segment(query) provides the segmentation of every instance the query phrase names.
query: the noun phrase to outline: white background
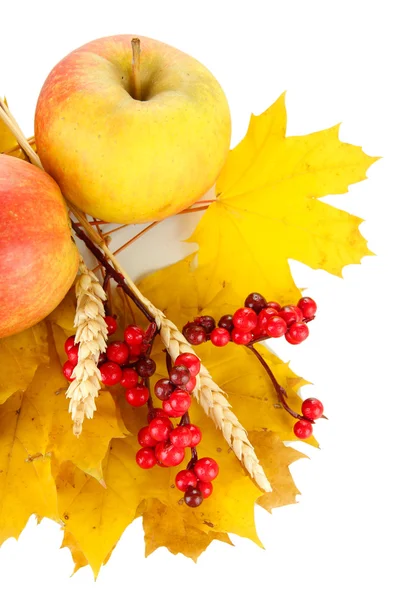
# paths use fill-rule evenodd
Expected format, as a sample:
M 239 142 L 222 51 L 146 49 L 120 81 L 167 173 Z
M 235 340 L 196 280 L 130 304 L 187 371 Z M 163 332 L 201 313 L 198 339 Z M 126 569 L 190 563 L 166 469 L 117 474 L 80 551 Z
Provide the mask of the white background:
M 76 47 L 97 37 L 118 33 L 142 34 L 162 40 L 195 56 L 212 70 L 226 91 L 232 110 L 234 144 L 243 136 L 251 112 L 260 113 L 286 89 L 290 134 L 303 134 L 342 122 L 341 139 L 362 146 L 368 154 L 385 157 L 370 169 L 368 180 L 352 187 L 348 195 L 332 197 L 329 201 L 367 219 L 361 228 L 376 256 L 363 259 L 362 265 L 346 267 L 342 280 L 300 265 L 293 266 L 297 282 L 319 301 L 319 317 L 313 325 L 313 334 L 301 348 L 282 347 L 282 357 L 293 359 L 292 368 L 316 385 L 306 392 L 321 397 L 330 420 L 316 427 L 322 450 L 310 451 L 300 442 L 297 446 L 313 458 L 299 462 L 291 469 L 302 494 L 297 505 L 276 510 L 272 515 L 256 510 L 257 527 L 266 551 L 238 538 L 235 549 L 214 543 L 196 565 L 181 556 L 174 557 L 162 548 L 145 561 L 140 521 L 129 528 L 95 584 L 88 567 L 69 579 L 73 564 L 67 550 L 58 550 L 62 536 L 56 525 L 44 522 L 39 528 L 31 522 L 18 541 L 8 540 L 0 550 L 0 594 L 7 599 L 34 598 L 129 598 L 247 598 L 258 595 L 278 600 L 382 597 L 388 600 L 400 598 L 399 564 L 400 552 L 399 446 L 401 409 L 399 349 L 401 313 L 399 285 L 400 271 L 400 157 L 399 26 L 395 1 L 243 1 L 117 0 L 109 1 L 1 2 L 0 69 L 0 94 L 6 94 L 10 105 L 28 135 L 32 133 L 35 102 L 44 79 L 56 62 Z M 132 250 L 133 263 L 142 260 L 144 248 L 151 254 L 133 271 L 134 275 L 167 262 L 158 235 L 171 245 L 170 261 L 176 260 L 189 250 L 174 239 L 184 239 L 194 222 L 181 217 L 160 226 Z

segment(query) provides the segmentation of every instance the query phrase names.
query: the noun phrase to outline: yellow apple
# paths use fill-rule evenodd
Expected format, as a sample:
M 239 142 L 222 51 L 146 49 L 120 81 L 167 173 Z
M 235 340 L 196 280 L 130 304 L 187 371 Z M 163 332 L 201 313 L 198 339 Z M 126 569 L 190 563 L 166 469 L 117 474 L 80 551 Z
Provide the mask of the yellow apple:
M 40 169 L 22 160 L 4 155 L 0 155 L 0 338 L 12 335 L 30 327 L 50 314 L 63 299 L 73 282 L 78 269 L 78 251 L 71 238 L 67 210 L 59 188 L 54 180 Z
M 160 220 L 184 209 L 201 197 L 214 183 L 225 162 L 229 147 L 231 131 L 230 113 L 226 98 L 219 84 L 210 72 L 195 59 L 176 49 L 156 40 L 140 36 L 140 99 L 135 98 L 136 87 L 131 42 L 133 35 L 121 35 L 99 39 L 87 44 L 69 54 L 52 71 L 43 86 L 37 104 L 35 120 L 35 135 L 38 152 L 45 168 L 59 184 L 65 197 L 79 208 L 93 216 L 108 221 L 124 223 L 140 223 L 152 220 Z

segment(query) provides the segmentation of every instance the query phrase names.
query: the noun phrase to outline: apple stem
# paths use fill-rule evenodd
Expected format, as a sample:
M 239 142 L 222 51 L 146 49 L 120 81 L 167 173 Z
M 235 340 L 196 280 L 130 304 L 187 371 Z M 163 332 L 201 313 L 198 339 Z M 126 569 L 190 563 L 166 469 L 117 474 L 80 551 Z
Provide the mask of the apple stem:
M 133 58 L 132 63 L 133 95 L 134 99 L 141 100 L 141 92 L 140 69 L 140 55 L 141 51 L 139 38 L 133 38 L 131 41 L 132 50 Z

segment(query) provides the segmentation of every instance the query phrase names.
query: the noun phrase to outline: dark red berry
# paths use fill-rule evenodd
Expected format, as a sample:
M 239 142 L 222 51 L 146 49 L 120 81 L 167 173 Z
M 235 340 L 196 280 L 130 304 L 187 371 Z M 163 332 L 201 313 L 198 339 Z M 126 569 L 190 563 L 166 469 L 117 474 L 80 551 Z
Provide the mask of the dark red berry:
M 158 461 L 164 465 L 170 467 L 176 466 L 182 462 L 185 456 L 185 449 L 176 447 L 169 442 L 163 441 L 158 443 L 155 449 L 155 454 Z
M 111 316 L 107 316 L 106 315 L 105 320 L 107 327 L 108 335 L 110 335 L 114 334 L 117 330 L 118 327 L 117 322 L 115 318 Z
M 256 333 L 264 335 L 268 335 L 267 324 L 269 320 L 272 316 L 277 316 L 277 311 L 272 308 L 263 308 L 259 314 L 258 319 L 258 324 L 256 330 L 253 330 L 256 338 Z
M 270 318 L 266 325 L 266 331 L 269 336 L 274 338 L 278 338 L 285 334 L 287 330 L 287 325 L 285 321 L 281 317 L 277 315 Z
M 166 412 L 162 409 L 160 408 L 156 408 L 149 412 L 147 419 L 149 424 L 154 418 L 163 417 L 168 418 L 168 416 Z
M 138 441 L 141 446 L 146 447 L 151 447 L 156 446 L 157 442 L 150 434 L 149 430 L 149 426 L 145 426 L 138 431 Z
M 233 320 L 234 328 L 246 333 L 250 332 L 256 327 L 258 322 L 258 318 L 256 312 L 250 308 L 244 307 L 246 308 L 241 308 L 236 311 L 233 316 Z
M 129 325 L 124 332 L 124 338 L 127 344 L 131 346 L 136 346 L 141 344 L 143 340 L 144 336 L 143 330 L 139 327 L 134 325 Z
M 158 442 L 167 440 L 169 436 L 170 432 L 173 428 L 173 425 L 169 419 L 164 417 L 156 417 L 150 421 L 148 428 L 151 436 Z
M 291 325 L 286 334 L 286 340 L 290 343 L 294 345 L 300 344 L 302 342 L 306 340 L 309 334 L 309 330 L 307 325 L 302 322 L 300 323 L 295 323 Z
M 266 308 L 272 308 L 276 310 L 278 313 L 281 309 L 281 305 L 278 303 L 274 301 L 270 301 L 266 303 Z
M 163 402 L 163 410 L 168 417 L 171 418 L 181 417 L 184 413 L 175 411 L 172 407 L 170 401 L 171 400 L 166 400 L 164 401 Z
M 201 365 L 200 359 L 194 354 L 188 352 L 186 353 L 180 354 L 177 358 L 175 362 L 175 366 L 185 365 L 190 372 L 192 376 L 198 375 Z
M 212 344 L 218 347 L 222 347 L 228 344 L 229 343 L 231 338 L 230 333 L 227 329 L 219 327 L 218 327 L 211 332 L 210 337 Z
M 203 498 L 206 499 L 212 494 L 213 490 L 213 484 L 210 482 L 206 482 L 200 481 L 197 483 L 197 487 L 201 493 Z
M 67 355 L 68 353 L 75 344 L 75 336 L 71 336 L 67 338 L 64 344 L 64 348 Z
M 249 344 L 252 340 L 253 336 L 251 332 L 245 332 L 234 328 L 232 332 L 231 333 L 231 338 L 234 343 L 240 345 L 245 345 Z
M 192 434 L 189 428 L 185 426 L 178 426 L 170 432 L 169 438 L 172 444 L 177 447 L 181 448 L 185 448 L 190 446 L 192 442 Z
M 301 410 L 303 415 L 308 418 L 314 420 L 321 418 L 323 414 L 324 410 L 323 405 L 321 401 L 315 398 L 309 398 L 304 400 L 302 404 Z
M 191 377 L 191 378 L 186 385 L 184 389 L 190 394 L 193 392 L 196 386 L 196 376 L 195 378 L 192 374 Z
M 147 388 L 142 385 L 138 385 L 137 387 L 128 389 L 126 390 L 125 395 L 127 401 L 131 406 L 138 407 L 143 406 L 148 401 L 149 397 L 149 392 Z
M 67 357 L 69 362 L 70 362 L 75 366 L 76 366 L 78 362 L 78 358 L 79 346 L 78 344 L 74 344 L 67 353 Z
M 261 294 L 257 293 L 252 293 L 247 296 L 245 303 L 244 302 L 245 307 L 252 309 L 256 314 L 259 314 L 261 310 L 265 308 L 267 306 L 267 302 L 263 296 Z
M 136 371 L 134 369 L 130 368 L 126 368 L 122 370 L 122 372 L 121 385 L 125 388 L 127 389 L 135 387 L 138 383 L 138 375 Z
M 136 455 L 136 461 L 138 466 L 144 469 L 149 469 L 155 466 L 156 462 L 157 462 L 155 453 L 153 449 L 149 448 L 141 448 Z
M 212 330 L 216 327 L 216 324 L 214 318 L 210 316 L 206 315 L 202 316 L 199 316 L 194 319 L 195 324 L 200 326 L 204 328 L 206 334 L 210 334 Z
M 107 356 L 105 352 L 104 352 L 100 354 L 98 362 L 98 367 L 99 367 L 106 362 L 108 361 Z
M 298 321 L 298 314 L 296 310 L 293 309 L 296 307 L 289 305 L 282 307 L 278 314 L 285 321 L 288 327 L 289 326 Z
M 193 424 L 190 424 L 186 426 L 190 431 L 192 436 L 191 444 L 188 446 L 193 447 L 197 446 L 200 442 L 202 438 L 202 434 L 201 430 L 197 426 Z
M 157 398 L 161 400 L 167 400 L 175 388 L 169 379 L 161 379 L 156 382 L 154 388 L 154 392 Z
M 178 472 L 175 479 L 175 484 L 177 488 L 181 491 L 185 492 L 189 486 L 196 487 L 197 483 L 197 479 L 193 471 L 186 469 Z
M 193 508 L 199 507 L 202 502 L 203 502 L 203 498 L 201 493 L 198 489 L 191 486 L 188 486 L 188 487 L 184 495 L 184 500 L 187 506 Z
M 149 378 L 155 373 L 156 369 L 156 364 L 154 360 L 149 357 L 143 357 L 145 358 L 140 358 L 137 362 L 135 366 L 137 372 L 140 377 L 145 378 Z
M 312 434 L 313 433 L 313 429 L 312 425 L 309 421 L 303 420 L 298 420 L 294 425 L 293 430 L 295 435 L 300 439 L 305 439 L 309 438 Z
M 64 376 L 67 380 L 71 382 L 72 381 L 76 378 L 72 376 L 72 375 L 75 365 L 69 361 L 66 361 L 63 366 L 63 372 Z
M 219 468 L 217 463 L 214 459 L 207 457 L 203 457 L 196 462 L 194 466 L 194 471 L 197 477 L 200 481 L 207 482 L 214 480 L 217 476 L 219 472 Z
M 180 416 L 186 413 L 191 405 L 191 396 L 185 390 L 176 389 L 171 395 L 168 400 L 170 404 L 172 409 Z
M 221 317 L 218 323 L 218 328 L 223 328 L 230 332 L 234 329 L 233 316 L 229 314 L 226 314 Z
M 103 384 L 109 386 L 118 384 L 122 378 L 122 371 L 119 365 L 113 362 L 105 362 L 100 368 L 101 378 Z
M 126 343 L 120 341 L 116 341 L 109 344 L 106 351 L 107 356 L 109 360 L 118 364 L 123 365 L 127 363 L 129 356 L 129 348 Z
M 193 345 L 199 345 L 205 342 L 207 337 L 206 331 L 203 327 L 193 324 L 190 325 L 183 328 L 183 333 L 189 343 Z
M 184 365 L 177 365 L 172 368 L 169 374 L 170 380 L 174 386 L 184 386 L 190 381 L 191 375 L 189 369 Z
M 304 317 L 309 319 L 315 316 L 317 310 L 317 306 L 315 301 L 312 298 L 308 297 L 302 297 L 298 302 L 298 306 L 302 312 Z

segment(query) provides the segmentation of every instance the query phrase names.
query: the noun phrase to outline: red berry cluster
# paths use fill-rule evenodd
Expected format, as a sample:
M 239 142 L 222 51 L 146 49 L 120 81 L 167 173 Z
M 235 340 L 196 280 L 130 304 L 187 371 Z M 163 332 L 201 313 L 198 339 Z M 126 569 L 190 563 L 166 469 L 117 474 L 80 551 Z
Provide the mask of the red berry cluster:
M 154 387 L 155 396 L 162 401 L 162 409 L 150 408 L 148 418 L 149 424 L 138 431 L 138 440 L 142 448 L 137 452 L 136 459 L 137 463 L 141 468 L 149 469 L 157 465 L 164 467 L 173 467 L 179 465 L 185 459 L 185 448 L 192 448 L 192 458 L 186 469 L 178 473 L 176 479 L 176 485 L 179 490 L 185 492 L 184 501 L 189 507 L 198 507 L 203 500 L 211 495 L 213 488 L 211 482 L 218 474 L 218 466 L 215 460 L 206 457 L 198 459 L 195 447 L 200 443 L 202 436 L 200 429 L 195 425 L 190 423 L 188 412 L 191 404 L 191 394 L 196 384 L 196 376 L 200 370 L 200 359 L 191 353 L 185 353 L 178 356 L 173 367 L 169 371 L 169 378 L 161 379 L 157 381 Z M 175 427 L 170 419 L 181 417 L 179 424 Z
M 306 439 L 312 436 L 313 430 L 313 424 L 315 420 L 321 418 L 324 411 L 324 407 L 321 401 L 315 398 L 309 398 L 303 401 L 301 409 L 302 414 L 305 418 L 297 420 L 293 428 L 294 434 L 300 439 Z
M 199 316 L 184 326 L 183 333 L 187 340 L 193 345 L 198 345 L 209 340 L 216 346 L 225 346 L 231 341 L 240 345 L 245 345 L 268 338 L 278 338 L 284 336 L 289 343 L 295 345 L 305 341 L 309 334 L 307 323 L 314 319 L 317 308 L 315 301 L 308 297 L 301 298 L 297 305 L 287 305 L 282 307 L 276 302 L 267 302 L 260 293 L 250 293 L 246 299 L 243 308 L 239 308 L 233 315 L 228 314 L 221 317 L 217 325 L 213 317 L 209 316 Z

